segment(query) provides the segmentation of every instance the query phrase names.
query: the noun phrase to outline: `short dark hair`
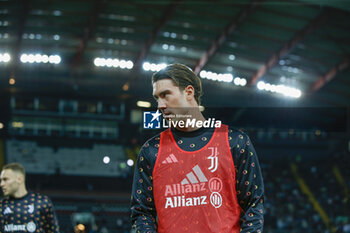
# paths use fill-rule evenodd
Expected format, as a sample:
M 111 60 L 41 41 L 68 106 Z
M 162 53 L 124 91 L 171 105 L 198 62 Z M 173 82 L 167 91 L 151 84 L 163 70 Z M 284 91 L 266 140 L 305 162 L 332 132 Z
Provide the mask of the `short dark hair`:
M 13 171 L 21 173 L 25 178 L 25 170 L 23 166 L 19 163 L 11 163 L 9 164 L 8 164 L 4 166 L 3 166 L 2 170 L 9 169 Z
M 188 67 L 187 66 L 182 64 L 177 63 L 175 64 L 171 64 L 167 66 L 163 69 L 153 74 L 152 79 L 152 84 L 158 81 L 158 80 L 167 79 L 171 79 L 174 83 L 174 84 L 180 88 L 180 90 L 183 90 L 189 85 L 193 86 L 194 90 L 194 95 L 196 102 L 197 100 L 198 105 L 200 105 L 201 97 L 203 94 L 203 92 L 200 78 Z

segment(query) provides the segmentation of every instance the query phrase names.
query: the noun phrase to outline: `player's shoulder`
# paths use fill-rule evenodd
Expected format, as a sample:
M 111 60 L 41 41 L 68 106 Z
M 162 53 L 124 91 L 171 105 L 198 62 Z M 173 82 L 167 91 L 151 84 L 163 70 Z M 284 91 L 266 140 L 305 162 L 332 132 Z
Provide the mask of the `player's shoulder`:
M 35 192 L 29 192 L 28 196 L 30 199 L 34 199 L 38 201 L 45 202 L 49 202 L 50 200 L 50 199 L 47 195 Z
M 159 133 L 149 139 L 143 144 L 141 148 L 141 152 L 145 153 L 149 153 L 159 149 L 160 139 L 161 133 Z
M 239 129 L 231 126 L 228 126 L 228 131 L 229 135 L 234 136 L 236 136 L 242 138 L 242 137 L 244 138 L 248 138 L 248 135 L 246 133 Z
M 237 128 L 229 126 L 228 129 L 228 136 L 230 141 L 237 143 L 243 142 L 245 143 L 250 140 L 248 134 Z

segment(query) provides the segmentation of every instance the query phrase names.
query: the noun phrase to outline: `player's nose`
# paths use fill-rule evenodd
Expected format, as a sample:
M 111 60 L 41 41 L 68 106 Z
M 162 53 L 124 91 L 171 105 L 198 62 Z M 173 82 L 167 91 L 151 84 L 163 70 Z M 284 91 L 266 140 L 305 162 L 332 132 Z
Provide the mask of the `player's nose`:
M 157 106 L 159 110 L 164 110 L 166 107 L 166 105 L 164 101 L 162 100 L 158 100 L 158 106 Z

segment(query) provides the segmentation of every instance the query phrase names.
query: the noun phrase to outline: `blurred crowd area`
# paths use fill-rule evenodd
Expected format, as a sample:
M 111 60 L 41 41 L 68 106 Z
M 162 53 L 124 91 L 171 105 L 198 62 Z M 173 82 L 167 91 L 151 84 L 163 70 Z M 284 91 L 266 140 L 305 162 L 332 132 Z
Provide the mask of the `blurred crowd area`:
M 329 158 L 309 160 L 304 161 L 301 157 L 295 161 L 271 161 L 268 163 L 262 163 L 262 169 L 265 186 L 265 231 L 277 233 L 295 233 L 304 232 L 309 233 L 318 232 L 327 233 L 334 232 L 341 233 L 350 232 L 350 217 L 349 213 L 350 207 L 349 193 L 350 181 L 350 170 L 347 168 L 350 163 L 350 154 L 346 152 L 330 155 Z M 295 164 L 299 175 L 303 180 L 328 217 L 329 223 L 325 225 L 325 222 L 318 211 L 316 211 L 309 195 L 305 194 L 301 188 L 295 176 L 292 171 L 291 163 Z M 335 171 L 340 171 L 342 179 L 346 182 L 342 184 L 338 179 Z
M 264 232 L 275 233 L 297 233 L 301 232 L 310 233 L 341 233 L 350 232 L 350 204 L 349 200 L 350 174 L 348 167 L 350 163 L 350 155 L 348 149 L 344 147 L 344 141 L 334 140 L 332 134 L 317 131 L 307 132 L 297 132 L 293 130 L 279 131 L 248 129 L 247 132 L 250 136 L 258 153 L 265 185 L 265 217 Z M 49 195 L 54 203 L 62 233 L 69 233 L 73 232 L 82 233 L 126 233 L 131 231 L 130 208 L 130 200 L 133 172 L 133 166 L 119 166 L 129 159 L 135 161 L 139 150 L 145 139 L 150 137 L 150 131 L 138 138 L 133 138 L 128 144 L 117 144 L 113 150 L 113 144 L 104 145 L 100 143 L 99 145 L 89 142 L 89 146 L 80 143 L 80 147 L 74 149 L 58 145 L 53 146 L 21 139 L 10 139 L 5 142 L 7 153 L 11 152 L 12 162 L 23 162 L 29 169 L 27 176 L 27 185 L 30 190 Z M 44 163 L 43 155 L 44 151 L 46 158 L 58 158 L 72 152 L 71 159 L 74 163 L 70 170 L 64 167 L 66 163 L 48 163 L 46 168 L 51 172 L 36 172 L 40 166 L 40 162 Z M 117 156 L 110 155 L 111 162 L 107 164 L 102 161 L 109 150 L 114 151 L 119 151 Z M 87 154 L 90 159 L 95 158 L 96 168 L 93 172 L 89 173 L 89 169 L 94 169 L 94 161 L 85 162 Z M 96 176 L 97 171 L 104 170 L 104 165 L 112 175 L 108 176 L 105 171 Z M 307 194 L 300 184 L 301 179 L 312 195 Z M 105 150 L 103 154 L 93 157 L 93 152 Z M 315 207 L 316 201 L 326 215 L 321 214 L 319 208 Z M 83 172 L 79 175 L 79 168 Z

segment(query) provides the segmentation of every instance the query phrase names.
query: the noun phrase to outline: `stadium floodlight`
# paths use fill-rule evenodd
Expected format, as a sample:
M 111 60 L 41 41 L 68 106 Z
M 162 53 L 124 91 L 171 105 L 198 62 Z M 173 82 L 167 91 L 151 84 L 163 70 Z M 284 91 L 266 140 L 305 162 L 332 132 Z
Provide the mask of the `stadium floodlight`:
M 199 74 L 201 78 L 204 78 L 204 80 L 207 76 L 207 72 L 204 70 L 202 70 Z
M 104 156 L 103 161 L 103 163 L 108 164 L 110 161 L 110 157 L 108 156 Z
M 147 101 L 137 101 L 137 105 L 138 107 L 149 108 L 151 107 L 151 103 Z
M 231 61 L 235 60 L 235 55 L 231 54 L 230 56 L 229 54 L 229 60 L 231 60 Z
M 166 63 L 160 63 L 158 66 L 158 71 L 165 68 L 167 65 Z
M 30 63 L 34 63 L 35 59 L 35 56 L 33 54 L 29 54 L 28 57 L 28 62 Z
M 246 79 L 238 77 L 237 76 L 234 80 L 234 84 L 238 86 L 245 86 L 247 83 Z
M 49 56 L 45 54 L 43 55 L 38 53 L 36 54 L 29 54 L 23 53 L 20 57 L 20 61 L 23 63 L 46 63 L 59 64 L 61 61 L 61 57 L 57 55 L 51 55 Z
M 106 59 L 106 66 L 108 67 L 112 67 L 113 65 L 113 60 L 111 58 L 107 58 L 109 59 Z
M 3 53 L 5 54 L 0 54 L 0 62 L 2 62 L 6 63 L 10 61 L 11 60 L 11 56 L 7 53 Z
M 233 78 L 233 75 L 228 73 L 226 74 L 224 74 L 224 82 L 232 82 Z
M 28 55 L 27 54 L 23 54 L 20 56 L 20 60 L 23 64 L 24 63 L 28 62 Z
M 240 86 L 240 78 L 238 77 L 237 76 L 234 80 L 234 84 L 238 86 L 239 84 Z
M 257 84 L 258 89 L 260 90 L 264 90 L 265 88 L 265 82 L 261 81 L 260 80 Z
M 142 68 L 146 71 L 150 71 L 154 72 L 159 71 L 162 69 L 164 69 L 167 65 L 166 63 L 162 63 L 158 64 L 148 62 L 144 62 L 142 67 L 144 67 Z
M 232 82 L 233 78 L 232 74 L 228 73 L 221 73 L 219 74 L 214 72 L 203 70 L 199 73 L 200 78 L 207 79 L 215 81 L 224 82 Z
M 132 61 L 130 60 L 129 59 L 126 63 L 126 68 L 128 69 L 132 69 L 134 65 Z
M 121 67 L 119 68 L 125 69 L 126 67 L 126 61 L 125 60 L 121 60 L 119 66 Z
M 104 66 L 104 60 L 105 59 L 101 58 L 98 57 L 94 59 L 94 65 L 97 66 Z
M 260 90 L 268 91 L 271 92 L 281 94 L 288 97 L 296 98 L 300 98 L 302 94 L 302 92 L 298 89 L 290 87 L 283 85 L 276 85 L 268 83 L 262 82 L 264 81 L 259 81 L 257 84 L 257 88 Z
M 243 78 L 240 79 L 240 84 L 241 86 L 245 86 L 247 84 L 247 80 Z
M 42 54 L 41 59 L 43 63 L 48 63 L 49 59 L 48 55 L 43 55 Z
M 134 165 L 134 161 L 132 159 L 128 159 L 127 161 L 127 165 L 131 167 Z
M 35 54 L 34 57 L 35 57 L 34 60 L 35 58 L 34 62 L 39 63 L 43 62 L 42 61 L 42 55 L 40 54 Z
M 120 61 L 117 59 L 113 59 L 112 64 L 112 66 L 116 68 L 119 67 Z
M 157 65 L 153 63 L 151 65 L 151 71 L 156 71 L 157 69 Z
M 116 58 L 107 58 L 96 57 L 94 60 L 94 65 L 100 67 L 98 66 L 105 67 L 103 66 L 110 67 L 125 69 L 132 69 L 134 64 L 133 63 L 131 60 L 120 60 Z
M 149 71 L 150 69 L 150 63 L 148 62 L 144 62 L 143 64 L 143 68 L 145 71 Z
M 50 55 L 49 58 L 49 63 L 55 64 L 59 64 L 61 61 L 61 57 L 57 55 Z

